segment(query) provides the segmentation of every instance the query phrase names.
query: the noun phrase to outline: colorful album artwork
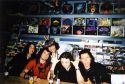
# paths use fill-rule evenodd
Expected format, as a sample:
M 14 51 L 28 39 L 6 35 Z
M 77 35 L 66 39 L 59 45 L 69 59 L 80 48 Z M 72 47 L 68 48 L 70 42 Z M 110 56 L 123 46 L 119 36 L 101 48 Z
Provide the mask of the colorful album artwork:
M 39 21 L 39 31 L 38 29 L 39 33 L 39 34 L 44 35 L 48 35 L 49 34 L 50 22 L 50 18 L 46 18 L 48 17 L 44 18 L 40 18 Z
M 38 25 L 28 25 L 28 33 L 31 34 L 38 34 Z
M 74 13 L 77 14 L 81 14 L 86 12 L 86 3 L 82 2 L 80 3 L 74 3 Z
M 61 30 L 61 34 L 72 34 L 72 25 L 73 19 L 71 18 L 62 18 L 62 25 Z
M 88 10 L 86 11 L 89 13 L 93 13 L 91 14 L 95 13 L 99 13 L 99 4 L 98 4 L 90 3 L 92 4 L 88 4 L 87 7 Z
M 73 34 L 78 35 L 84 35 L 85 26 L 73 26 Z
M 85 35 L 97 35 L 97 27 L 93 26 L 86 26 L 85 31 Z
M 123 37 L 124 35 L 124 26 L 111 26 L 111 36 L 116 37 Z
M 61 18 L 55 17 L 50 19 L 52 20 L 51 21 L 50 32 L 51 35 L 56 35 L 60 34 L 61 21 Z
M 86 24 L 85 18 L 79 17 L 78 18 L 74 18 L 74 25 L 77 26 L 85 26 Z
M 86 26 L 95 26 L 96 28 L 97 24 L 97 19 L 95 18 L 86 18 Z
M 110 36 L 110 30 L 111 30 L 109 26 L 99 26 L 98 29 L 98 35 L 105 36 Z
M 98 26 L 111 26 L 111 19 L 109 18 L 98 18 Z
M 112 18 L 112 26 L 125 26 L 125 18 Z

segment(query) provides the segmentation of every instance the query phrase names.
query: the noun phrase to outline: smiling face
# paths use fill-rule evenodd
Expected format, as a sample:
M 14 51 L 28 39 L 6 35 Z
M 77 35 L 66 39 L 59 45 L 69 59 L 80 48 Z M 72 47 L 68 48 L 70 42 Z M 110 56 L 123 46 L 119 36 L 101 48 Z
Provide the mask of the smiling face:
M 33 54 L 35 50 L 35 47 L 32 43 L 29 48 L 29 54 L 32 55 Z
M 52 45 L 48 48 L 50 52 L 55 53 L 56 52 L 56 48 L 55 45 Z
M 67 70 L 70 68 L 70 59 L 62 58 L 61 59 L 61 63 L 63 67 Z
M 91 60 L 91 59 L 88 53 L 83 53 L 85 54 L 81 54 L 81 59 L 80 60 L 83 64 L 85 68 L 85 69 L 89 69 L 90 68 Z

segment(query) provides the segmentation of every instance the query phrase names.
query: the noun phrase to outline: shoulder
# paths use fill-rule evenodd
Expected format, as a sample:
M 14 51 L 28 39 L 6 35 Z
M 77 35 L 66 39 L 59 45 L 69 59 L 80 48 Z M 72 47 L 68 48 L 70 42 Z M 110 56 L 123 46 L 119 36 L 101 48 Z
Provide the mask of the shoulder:
M 33 59 L 29 61 L 29 63 L 36 64 L 36 60 L 34 59 Z
M 102 64 L 100 63 L 94 63 L 93 67 L 94 65 L 94 68 L 102 70 L 105 70 L 106 67 Z

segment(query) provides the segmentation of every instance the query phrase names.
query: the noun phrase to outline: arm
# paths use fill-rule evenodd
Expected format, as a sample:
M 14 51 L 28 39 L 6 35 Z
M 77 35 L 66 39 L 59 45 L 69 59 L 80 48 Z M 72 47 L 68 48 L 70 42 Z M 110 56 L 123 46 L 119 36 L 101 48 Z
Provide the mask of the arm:
M 31 70 L 35 62 L 33 61 L 35 60 L 31 60 L 26 66 L 22 72 L 20 73 L 20 77 L 24 77 L 27 72 L 28 74 L 29 70 Z

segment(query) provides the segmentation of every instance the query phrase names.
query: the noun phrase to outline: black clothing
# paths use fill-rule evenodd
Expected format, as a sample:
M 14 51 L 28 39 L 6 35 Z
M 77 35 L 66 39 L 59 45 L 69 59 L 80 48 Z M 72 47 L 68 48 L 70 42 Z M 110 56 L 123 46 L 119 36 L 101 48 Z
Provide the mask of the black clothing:
M 71 66 L 68 72 L 62 65 L 60 61 L 56 64 L 54 71 L 54 74 L 57 75 L 57 70 L 58 72 L 58 77 L 59 77 L 61 81 L 68 82 L 76 83 L 77 82 L 76 77 L 76 71 L 74 66 L 71 62 Z
M 8 71 L 9 71 L 9 75 L 15 76 L 19 76 L 22 71 L 29 61 L 35 58 L 35 55 L 32 55 L 28 60 L 27 57 L 25 54 L 21 53 L 17 54 L 7 65 Z
M 82 75 L 86 82 L 88 79 L 89 78 L 91 82 L 95 82 L 99 84 L 102 82 L 105 82 L 110 83 L 111 81 L 111 77 L 110 76 L 107 72 L 106 67 L 101 64 L 97 63 L 94 62 L 91 66 L 90 69 L 86 70 L 84 67 L 84 66 L 80 61 L 79 64 L 80 71 Z

